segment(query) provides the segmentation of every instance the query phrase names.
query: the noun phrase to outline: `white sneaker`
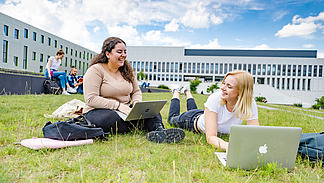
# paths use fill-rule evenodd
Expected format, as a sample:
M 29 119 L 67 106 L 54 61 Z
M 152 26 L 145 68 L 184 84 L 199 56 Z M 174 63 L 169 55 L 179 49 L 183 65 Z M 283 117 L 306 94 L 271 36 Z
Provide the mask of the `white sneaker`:
M 190 87 L 191 86 L 187 85 L 183 87 L 182 88 L 180 92 L 180 93 L 184 94 L 188 91 L 190 91 Z
M 69 87 L 68 89 L 67 87 L 67 92 L 70 93 L 74 94 L 77 93 L 77 90 L 71 87 Z
M 175 90 L 179 92 L 179 94 L 181 90 L 181 86 L 177 84 L 171 84 L 168 86 L 172 93 L 174 93 Z
M 72 95 L 66 91 L 64 91 L 63 90 L 62 95 Z

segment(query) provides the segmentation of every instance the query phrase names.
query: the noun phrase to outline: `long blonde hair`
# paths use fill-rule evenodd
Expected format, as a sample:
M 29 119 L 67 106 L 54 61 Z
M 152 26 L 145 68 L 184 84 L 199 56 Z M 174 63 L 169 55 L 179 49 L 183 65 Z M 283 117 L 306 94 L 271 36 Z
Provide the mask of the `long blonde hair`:
M 230 75 L 234 77 L 237 81 L 238 99 L 235 105 L 233 110 L 236 115 L 236 117 L 241 119 L 244 120 L 251 118 L 253 115 L 252 110 L 253 90 L 253 85 L 254 83 L 253 78 L 251 74 L 245 71 L 237 70 L 239 71 L 236 71 L 228 72 L 224 78 L 222 82 L 222 84 L 223 84 L 226 78 L 226 77 Z M 221 105 L 225 105 L 227 103 L 225 100 L 221 100 Z M 241 116 L 238 115 L 241 114 Z

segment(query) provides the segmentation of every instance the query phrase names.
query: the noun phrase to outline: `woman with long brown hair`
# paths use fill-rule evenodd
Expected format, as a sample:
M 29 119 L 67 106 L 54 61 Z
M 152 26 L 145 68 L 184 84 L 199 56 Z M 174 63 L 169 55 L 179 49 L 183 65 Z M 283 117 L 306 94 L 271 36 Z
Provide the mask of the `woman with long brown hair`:
M 117 114 L 116 110 L 121 112 L 127 114 L 131 111 L 131 107 L 137 102 L 142 100 L 142 94 L 135 77 L 134 72 L 130 64 L 126 59 L 127 55 L 126 50 L 126 44 L 121 38 L 111 37 L 105 40 L 103 44 L 101 53 L 95 56 L 90 65 L 84 77 L 84 96 L 86 104 L 84 110 L 84 116 L 97 126 L 103 128 L 104 132 L 119 133 L 123 133 L 130 132 L 133 128 L 138 128 L 146 130 L 149 132 L 146 137 L 149 141 L 153 141 L 158 143 L 165 142 L 170 143 L 179 142 L 184 138 L 185 134 L 183 130 L 177 128 L 169 129 L 165 129 L 162 122 L 162 118 L 160 114 L 152 118 L 138 121 L 125 121 Z

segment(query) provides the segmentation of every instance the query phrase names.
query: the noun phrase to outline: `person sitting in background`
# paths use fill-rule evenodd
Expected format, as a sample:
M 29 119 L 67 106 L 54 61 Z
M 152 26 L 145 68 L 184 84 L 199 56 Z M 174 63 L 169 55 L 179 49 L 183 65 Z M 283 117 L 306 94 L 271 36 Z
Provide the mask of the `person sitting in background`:
M 74 66 L 72 66 L 70 72 L 70 73 L 67 77 L 67 78 L 69 85 L 77 91 L 77 93 L 83 94 L 83 76 L 77 76 L 77 72 L 78 72 L 77 68 Z
M 62 95 L 71 95 L 68 93 L 76 93 L 76 89 L 75 91 L 72 87 L 71 88 L 67 80 L 67 77 L 65 72 L 59 72 L 59 68 L 61 64 L 61 61 L 65 54 L 63 50 L 61 49 L 59 50 L 58 50 L 55 57 L 53 56 L 51 56 L 48 60 L 45 71 L 45 77 L 51 79 L 52 77 L 57 78 L 60 80 L 60 85 L 62 89 L 63 90 Z
M 126 114 L 129 114 L 133 105 L 137 102 L 142 100 L 142 93 L 137 82 L 133 69 L 130 64 L 126 59 L 127 55 L 126 50 L 126 44 L 121 38 L 111 37 L 105 40 L 102 47 L 101 53 L 95 56 L 91 62 L 89 68 L 84 77 L 84 92 L 85 106 L 83 112 L 84 116 L 98 127 L 101 127 L 105 132 L 118 133 L 127 133 L 134 129 L 142 129 L 148 131 L 146 136 L 147 140 L 159 143 L 165 142 L 168 143 L 176 143 L 181 141 L 185 136 L 185 132 L 180 128 L 165 129 L 162 122 L 161 114 L 159 114 L 153 118 L 129 121 L 124 121 L 118 114 L 116 110 Z
M 146 88 L 149 87 L 150 83 L 149 84 L 147 79 L 142 83 L 141 87 L 142 87 Z
M 228 142 L 226 142 L 222 139 L 218 137 L 218 133 L 225 134 L 229 134 L 231 125 L 240 125 L 245 120 L 247 125 L 259 125 L 258 118 L 258 112 L 256 103 L 253 97 L 253 77 L 248 72 L 242 71 L 234 71 L 226 74 L 225 78 L 223 80 L 219 91 L 210 95 L 205 104 L 205 110 L 198 109 L 194 99 L 190 92 L 190 88 L 188 87 L 181 88 L 177 85 L 172 85 L 169 87 L 173 93 L 170 106 L 168 120 L 169 124 L 173 126 L 178 127 L 199 133 L 205 133 L 208 144 L 227 151 L 228 147 Z M 179 99 L 180 91 L 186 95 L 187 99 L 187 112 L 185 112 L 180 115 L 180 101 Z

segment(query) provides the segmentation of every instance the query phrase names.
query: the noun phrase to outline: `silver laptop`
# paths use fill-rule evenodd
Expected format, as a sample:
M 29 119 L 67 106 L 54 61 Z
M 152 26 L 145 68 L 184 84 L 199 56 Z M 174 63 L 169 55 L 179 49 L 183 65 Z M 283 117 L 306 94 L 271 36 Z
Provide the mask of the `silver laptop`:
M 249 169 L 253 169 L 257 167 L 265 166 L 269 163 L 276 163 L 278 167 L 291 169 L 294 167 L 298 148 L 302 131 L 302 129 L 298 127 L 287 127 L 265 126 L 236 125 L 233 125 L 230 130 L 229 144 L 227 156 L 225 152 L 215 152 L 222 164 L 230 168 Z
M 128 115 L 125 114 L 119 111 L 116 111 L 123 120 L 126 121 L 136 120 L 143 119 L 152 118 L 158 115 L 161 110 L 164 106 L 166 104 L 167 100 L 159 100 L 155 101 L 144 101 L 136 102 L 135 104 Z

